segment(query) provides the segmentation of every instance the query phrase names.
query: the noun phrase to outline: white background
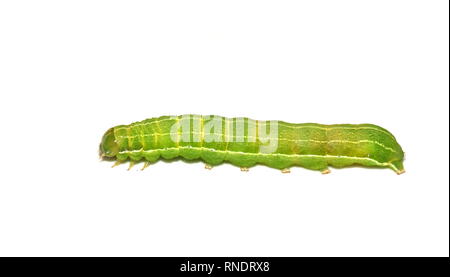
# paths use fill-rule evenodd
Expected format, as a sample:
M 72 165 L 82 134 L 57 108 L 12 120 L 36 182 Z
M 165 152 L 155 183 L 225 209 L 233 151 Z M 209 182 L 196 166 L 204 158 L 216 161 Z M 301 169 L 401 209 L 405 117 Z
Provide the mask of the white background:
M 384 256 L 449 256 L 449 110 L 448 1 L 241 1 L 2 1 L 0 5 L 0 93 L 1 97 L 0 256 Z M 101 136 L 109 127 L 164 115 L 177 115 L 186 113 L 243 116 L 261 120 L 276 119 L 292 122 L 343 123 L 371 123 L 380 125 L 394 133 L 406 153 L 405 174 L 398 177 L 393 171 L 356 168 L 334 170 L 328 175 L 295 167 L 289 175 L 260 165 L 245 173 L 230 165 L 222 165 L 207 172 L 202 163 L 160 162 L 141 172 L 137 167 L 128 172 L 125 165 L 112 169 L 110 162 L 99 162 L 97 152 Z

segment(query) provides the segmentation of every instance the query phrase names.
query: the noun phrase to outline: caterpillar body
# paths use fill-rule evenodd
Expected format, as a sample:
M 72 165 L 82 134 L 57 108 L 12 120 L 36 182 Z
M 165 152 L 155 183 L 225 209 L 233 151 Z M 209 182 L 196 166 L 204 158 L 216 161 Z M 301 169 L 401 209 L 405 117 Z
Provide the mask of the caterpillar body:
M 228 118 L 217 116 L 183 115 L 179 116 L 166 116 L 148 119 L 128 125 L 121 125 L 108 129 L 102 139 L 100 146 L 100 154 L 102 158 L 117 160 L 116 164 L 129 160 L 131 165 L 140 160 L 146 161 L 144 167 L 161 159 L 171 159 L 180 158 L 188 160 L 203 160 L 209 167 L 227 162 L 246 170 L 254 165 L 261 164 L 288 172 L 290 167 L 298 166 L 328 174 L 330 167 L 339 168 L 353 166 L 389 168 L 400 174 L 404 172 L 403 162 L 404 152 L 392 134 L 384 128 L 370 124 L 346 124 L 326 125 L 311 123 L 296 124 L 279 121 L 259 121 L 246 118 Z

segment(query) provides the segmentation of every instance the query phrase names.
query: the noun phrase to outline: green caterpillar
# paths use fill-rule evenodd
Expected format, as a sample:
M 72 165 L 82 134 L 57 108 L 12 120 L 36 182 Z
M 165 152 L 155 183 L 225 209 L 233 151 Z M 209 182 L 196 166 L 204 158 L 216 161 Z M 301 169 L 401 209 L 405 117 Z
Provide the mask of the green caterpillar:
M 279 121 L 258 121 L 246 118 L 228 118 L 217 116 L 184 115 L 180 116 L 164 116 L 133 123 L 129 125 L 119 125 L 106 131 L 100 145 L 100 158 L 116 160 L 116 165 L 128 160 L 131 168 L 137 161 L 145 160 L 144 168 L 162 158 L 167 159 L 182 158 L 188 160 L 203 160 L 206 164 L 206 168 L 226 162 L 241 167 L 242 171 L 247 171 L 249 167 L 259 164 L 289 172 L 289 167 L 298 166 L 328 174 L 329 166 L 337 168 L 352 166 L 391 168 L 398 174 L 404 173 L 403 161 L 404 153 L 393 135 L 385 129 L 371 124 L 362 124 L 356 125 L 348 124 L 326 125 L 312 123 L 296 124 Z

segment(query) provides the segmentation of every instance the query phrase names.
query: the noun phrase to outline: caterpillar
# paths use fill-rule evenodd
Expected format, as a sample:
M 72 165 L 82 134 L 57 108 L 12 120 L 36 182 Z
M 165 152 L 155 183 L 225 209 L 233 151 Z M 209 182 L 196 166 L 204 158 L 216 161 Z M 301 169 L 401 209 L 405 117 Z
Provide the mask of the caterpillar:
M 180 116 L 165 116 L 148 119 L 128 125 L 121 125 L 108 129 L 102 137 L 99 150 L 101 159 L 117 161 L 114 166 L 126 161 L 130 161 L 130 168 L 138 161 L 145 161 L 143 169 L 160 159 L 169 160 L 179 158 L 187 160 L 203 160 L 207 169 L 225 162 L 238 166 L 244 171 L 255 165 L 259 164 L 280 170 L 287 174 L 292 166 L 297 166 L 326 173 L 330 172 L 329 167 L 340 168 L 352 166 L 389 168 L 400 174 L 405 172 L 403 165 L 404 152 L 392 134 L 385 129 L 373 124 L 345 124 L 325 125 L 313 123 L 294 124 L 281 121 L 259 121 L 247 118 L 229 118 L 218 116 L 182 115 Z

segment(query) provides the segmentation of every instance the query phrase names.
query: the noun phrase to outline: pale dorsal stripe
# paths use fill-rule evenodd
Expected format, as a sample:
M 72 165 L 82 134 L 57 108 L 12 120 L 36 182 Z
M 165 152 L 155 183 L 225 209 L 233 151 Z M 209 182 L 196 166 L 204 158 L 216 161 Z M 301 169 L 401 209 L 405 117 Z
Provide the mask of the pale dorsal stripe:
M 313 126 L 308 126 L 298 125 L 294 124 L 294 126 L 288 124 L 282 121 L 278 121 L 279 124 L 284 126 L 285 127 L 293 129 L 299 129 L 310 128 L 324 130 L 326 131 L 339 129 L 360 130 L 372 130 L 380 132 L 387 135 L 393 139 L 395 140 L 395 137 L 390 133 L 381 129 L 373 127 L 367 126 L 353 126 L 355 127 L 349 126 L 341 126 L 327 125 L 331 127 Z
M 297 157 L 332 158 L 340 158 L 345 159 L 360 160 L 369 161 L 378 166 L 387 166 L 392 168 L 394 166 L 389 162 L 380 162 L 377 160 L 372 158 L 366 157 L 345 156 L 343 155 L 338 156 L 334 155 L 326 155 L 304 154 L 292 154 L 270 153 L 250 153 L 238 151 L 226 150 L 227 151 L 221 150 L 217 150 L 213 148 L 200 147 L 184 146 L 178 147 L 173 147 L 161 149 L 147 150 L 139 149 L 141 150 L 124 150 L 119 152 L 120 154 L 141 153 L 152 153 L 160 151 L 172 150 L 183 149 L 190 149 L 205 150 L 213 152 L 228 154 L 230 153 L 235 154 L 249 155 L 258 156 L 276 156 L 293 157 Z
M 368 126 L 353 126 L 355 127 L 347 126 L 339 126 L 327 125 L 331 127 L 313 126 L 304 126 L 300 124 L 291 123 L 287 123 L 282 121 L 276 121 L 285 127 L 293 129 L 300 129 L 309 128 L 325 130 L 342 129 L 348 129 L 359 130 L 364 129 L 377 131 L 385 134 L 389 136 L 395 140 L 395 137 L 390 133 L 381 129 Z M 145 126 L 156 123 L 157 124 L 168 121 L 173 121 L 182 116 L 174 116 L 167 118 L 158 120 L 159 119 L 155 118 L 156 120 L 150 120 L 145 122 L 132 124 L 131 127 Z M 118 126 L 117 130 L 121 130 L 131 125 L 119 127 Z M 249 118 L 244 118 L 245 120 L 249 120 L 258 121 Z M 201 117 L 203 121 L 203 116 L 198 116 Z M 191 117 L 194 115 L 188 115 Z M 223 118 L 225 117 L 217 116 Z M 235 119 L 234 117 L 230 119 Z M 213 117 L 215 116 L 210 116 Z

